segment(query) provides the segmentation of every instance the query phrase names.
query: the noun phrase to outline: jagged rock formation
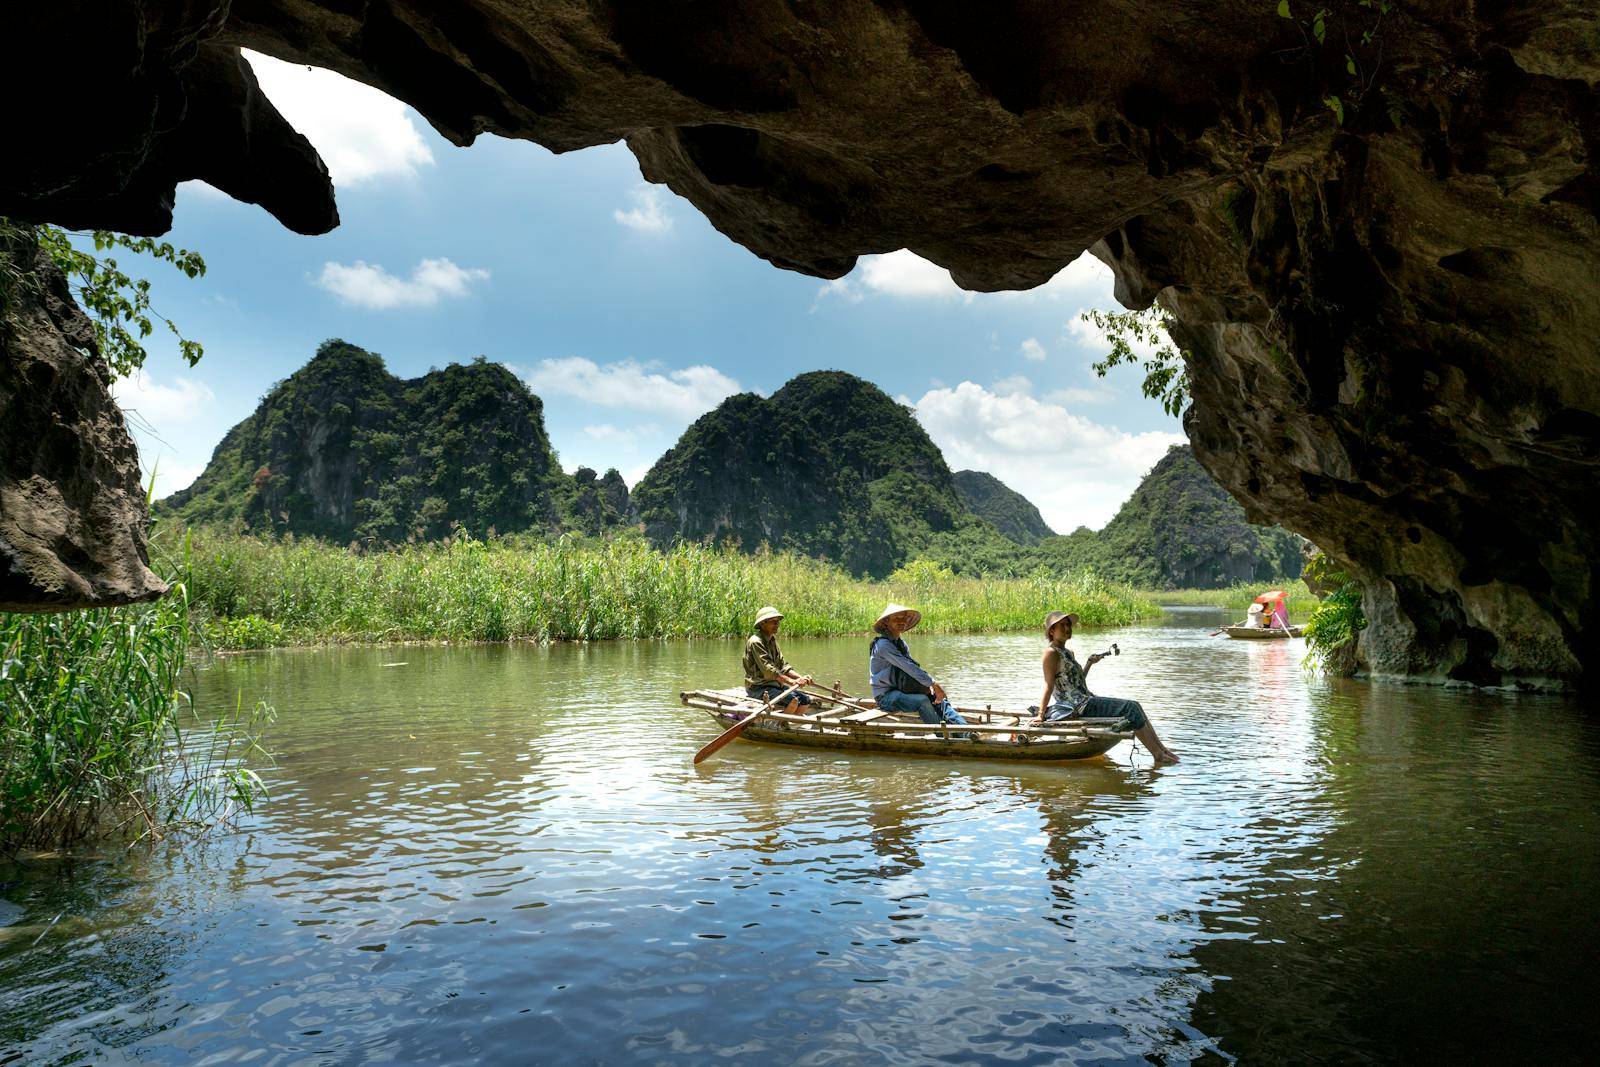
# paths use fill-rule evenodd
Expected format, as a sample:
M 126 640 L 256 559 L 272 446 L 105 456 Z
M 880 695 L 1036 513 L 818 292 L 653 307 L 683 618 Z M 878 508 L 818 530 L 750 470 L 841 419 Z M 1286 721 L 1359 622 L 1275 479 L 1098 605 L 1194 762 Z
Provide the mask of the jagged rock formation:
M 1197 462 L 1190 446 L 1172 446 L 1103 529 L 1097 532 L 1081 528 L 1068 537 L 1045 540 L 1037 552 L 1059 570 L 1088 566 L 1107 577 L 1146 589 L 1221 588 L 1238 582 L 1267 581 L 1298 575 L 1303 565 L 1302 540 L 1281 529 L 1249 525 L 1244 510 Z
M 820 371 L 797 376 L 767 399 L 754 394 L 735 395 L 695 422 L 634 488 L 633 498 L 650 539 L 664 545 L 679 539 L 718 542 L 733 538 L 747 551 L 765 545 L 835 561 L 849 571 L 881 577 L 914 555 L 941 560 L 963 571 L 982 567 L 982 561 L 1008 555 L 1015 546 L 964 507 L 944 458 L 910 411 L 872 384 L 840 371 Z
M 1010 540 L 1023 545 L 1036 545 L 1041 539 L 1055 535 L 1033 504 L 1025 497 L 987 472 L 964 470 L 953 472 L 954 483 L 958 494 L 968 509 L 991 524 Z
M 596 533 L 628 520 L 625 485 L 617 508 L 620 476 L 611 471 L 602 486 L 586 468 L 575 479 L 563 474 L 544 430 L 542 403 L 504 366 L 479 359 L 468 365 L 453 364 L 410 381 L 389 374 L 380 357 L 337 339 L 323 344 L 311 362 L 274 388 L 251 416 L 228 432 L 202 475 L 191 485 L 160 502 L 160 509 L 191 523 L 238 524 L 250 530 L 393 542 L 440 537 L 458 526 L 481 538 L 491 532 L 551 531 L 572 526 Z
M 907 247 L 947 267 L 970 289 L 1020 288 L 1042 282 L 1088 247 L 1115 269 L 1120 299 L 1141 308 L 1161 294 L 1188 352 L 1195 404 L 1188 426 L 1199 459 L 1259 519 L 1281 522 L 1349 562 L 1367 587 L 1366 661 L 1373 671 L 1482 681 L 1573 681 L 1597 675 L 1597 530 L 1588 496 L 1600 463 L 1600 243 L 1595 242 L 1600 184 L 1600 12 L 1590 0 L 1518 0 L 1489 6 L 1418 0 L 1389 9 L 1334 0 L 1318 33 L 1306 5 L 1234 0 L 1202 5 L 1108 0 L 1088 11 L 1030 0 L 974 5 L 921 0 L 651 4 L 561 1 L 511 7 L 474 0 L 346 5 L 304 0 L 213 0 L 187 4 L 13 3 L 1 18 L 8 76 L 50 92 L 12 94 L 7 126 L 24 162 L 0 173 L 0 213 L 145 231 L 163 227 L 173 178 L 200 175 L 308 230 L 329 224 L 333 206 L 317 164 L 258 100 L 233 51 L 240 45 L 341 71 L 407 100 L 459 144 L 489 130 L 565 150 L 626 138 L 648 176 L 692 200 L 721 231 L 777 265 L 837 278 L 863 253 Z M 56 42 L 72 42 L 74 77 L 55 78 Z
M 108 606 L 155 599 L 167 588 L 149 568 L 145 534 L 148 518 L 136 450 L 120 410 L 107 392 L 107 371 L 98 360 L 93 326 L 72 300 L 66 279 L 26 232 L 0 238 L 0 268 L 18 265 L 17 275 L 0 269 L 0 611 L 65 609 L 84 606 Z
M 612 467 L 602 478 L 591 468 L 581 466 L 573 474 L 574 490 L 565 508 L 570 526 L 582 532 L 597 535 L 613 528 L 637 522 L 637 514 L 631 502 L 629 491 L 619 472 Z

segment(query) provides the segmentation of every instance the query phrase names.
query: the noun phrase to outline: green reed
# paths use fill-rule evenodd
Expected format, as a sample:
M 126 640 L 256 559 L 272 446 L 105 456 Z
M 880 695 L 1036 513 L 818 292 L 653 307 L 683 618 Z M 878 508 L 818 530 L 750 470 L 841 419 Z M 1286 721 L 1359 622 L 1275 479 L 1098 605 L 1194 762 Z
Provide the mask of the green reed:
M 1282 578 L 1267 582 L 1241 583 L 1218 589 L 1145 590 L 1143 594 L 1161 605 L 1211 606 L 1235 609 L 1242 612 L 1263 592 L 1275 589 L 1287 592 L 1291 619 L 1302 618 L 1318 602 L 1300 578 Z
M 222 647 L 245 648 L 300 643 L 414 640 L 548 640 L 738 636 L 748 632 L 755 609 L 770 602 L 786 611 L 785 632 L 794 636 L 864 632 L 888 599 L 912 604 L 924 611 L 924 629 L 936 632 L 1031 629 L 1052 609 L 1077 611 L 1086 625 L 1120 625 L 1160 613 L 1152 600 L 1089 573 L 1009 579 L 957 578 L 937 567 L 905 568 L 889 581 L 861 581 L 822 561 L 785 553 L 743 554 L 730 549 L 685 543 L 661 552 L 635 536 L 596 540 L 567 537 L 548 542 L 506 538 L 485 543 L 460 536 L 441 542 L 367 552 L 289 536 L 276 540 L 196 530 L 193 535 L 191 598 L 210 638 Z
M 255 800 L 261 782 L 242 762 L 253 750 L 267 709 L 236 709 L 217 722 L 196 720 L 182 684 L 193 637 L 187 584 L 179 577 L 165 598 L 150 604 L 53 614 L 0 614 L 0 853 L 68 845 L 92 835 L 125 834 L 137 838 L 210 824 Z

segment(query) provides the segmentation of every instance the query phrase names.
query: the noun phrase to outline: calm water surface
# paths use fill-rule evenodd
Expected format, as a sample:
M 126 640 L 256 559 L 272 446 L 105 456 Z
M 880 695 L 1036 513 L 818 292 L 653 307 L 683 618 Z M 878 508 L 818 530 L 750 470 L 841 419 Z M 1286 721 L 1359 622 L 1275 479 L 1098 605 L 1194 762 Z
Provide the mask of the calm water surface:
M 196 696 L 204 708 L 263 698 L 277 706 L 270 800 L 235 833 L 206 844 L 40 859 L 0 870 L 0 1061 L 184 1063 L 981 1063 L 1570 1059 L 1595 1055 L 1586 1017 L 1600 987 L 1600 726 L 1577 701 L 1305 679 L 1298 642 L 1236 642 L 1206 636 L 1225 616 L 1180 610 L 1159 625 L 1078 637 L 1080 654 L 1122 645 L 1090 678 L 1100 693 L 1138 697 L 1185 763 L 1159 772 L 1125 743 L 1105 758 L 1064 765 L 851 756 L 738 743 L 697 769 L 689 758 L 716 731 L 705 716 L 677 705 L 679 689 L 737 681 L 735 642 L 309 651 L 234 658 L 202 673 Z M 1038 638 L 1021 636 L 921 637 L 913 648 L 960 701 L 1020 705 L 1037 699 Z M 865 640 L 788 641 L 790 659 L 822 678 L 861 679 Z

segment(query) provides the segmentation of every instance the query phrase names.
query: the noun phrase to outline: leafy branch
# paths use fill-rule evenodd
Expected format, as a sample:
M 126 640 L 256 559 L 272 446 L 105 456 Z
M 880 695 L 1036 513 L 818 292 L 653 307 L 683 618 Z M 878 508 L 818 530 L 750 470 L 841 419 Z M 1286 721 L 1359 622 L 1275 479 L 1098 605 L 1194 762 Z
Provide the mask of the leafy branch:
M 1190 392 L 1183 354 L 1172 341 L 1169 331 L 1171 318 L 1157 307 L 1142 311 L 1109 312 L 1093 309 L 1082 312 L 1081 319 L 1092 324 L 1102 332 L 1111 344 L 1111 352 L 1092 366 L 1098 376 L 1105 377 L 1110 369 L 1123 365 L 1140 365 L 1146 373 L 1141 386 L 1144 397 L 1158 400 L 1169 415 L 1180 416 Z
M 1393 12 L 1394 4 L 1388 0 L 1356 0 L 1352 3 L 1333 0 L 1334 6 L 1298 5 L 1310 14 L 1297 14 L 1290 0 L 1277 0 L 1276 15 L 1295 24 L 1305 42 L 1302 50 L 1308 55 L 1318 51 L 1326 51 L 1331 29 L 1338 29 L 1338 43 L 1342 41 L 1342 65 L 1348 80 L 1341 92 L 1328 92 L 1321 100 L 1341 126 L 1346 123 L 1347 106 L 1357 109 L 1374 89 L 1384 97 L 1391 122 L 1398 127 L 1402 120 L 1399 103 L 1377 86 L 1384 50 L 1380 34 L 1385 18 Z
M 73 244 L 72 237 L 90 237 L 98 254 L 119 248 L 166 262 L 191 279 L 203 276 L 207 268 L 200 254 L 146 237 L 133 237 L 100 229 L 81 235 L 50 226 L 39 226 L 36 232 L 39 245 L 68 277 L 77 301 L 93 321 L 101 359 L 115 376 L 123 377 L 143 367 L 147 354 L 142 342 L 154 332 L 156 322 L 164 323 L 177 339 L 181 355 L 191 367 L 203 357 L 202 344 L 184 336 L 174 322 L 152 307 L 149 280 L 127 274 L 114 258 L 84 252 Z

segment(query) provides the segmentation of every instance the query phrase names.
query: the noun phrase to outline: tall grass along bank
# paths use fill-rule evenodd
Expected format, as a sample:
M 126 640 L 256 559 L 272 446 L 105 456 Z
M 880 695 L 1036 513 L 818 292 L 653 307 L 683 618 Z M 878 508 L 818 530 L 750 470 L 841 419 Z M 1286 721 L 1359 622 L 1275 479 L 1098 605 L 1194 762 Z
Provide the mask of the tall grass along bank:
M 1087 573 L 1006 579 L 958 578 L 937 564 L 913 562 L 882 582 L 857 580 L 825 562 L 788 554 L 748 554 L 690 543 L 659 552 L 637 538 L 479 541 L 460 536 L 436 543 L 365 552 L 311 540 L 273 539 L 194 531 L 190 594 L 197 616 L 218 646 L 240 648 L 319 642 L 419 640 L 542 640 L 732 636 L 747 633 L 756 608 L 771 602 L 786 612 L 785 633 L 795 636 L 865 632 L 887 599 L 910 603 L 924 611 L 923 628 L 936 632 L 1034 629 L 1049 609 L 1076 611 L 1085 625 L 1119 625 L 1160 614 L 1151 599 Z
M 250 806 L 261 783 L 241 760 L 254 747 L 261 708 L 216 722 L 195 720 L 181 686 L 191 643 L 191 619 L 185 584 L 178 580 L 164 599 L 153 604 L 55 614 L 0 614 L 0 853 L 68 845 L 93 835 L 122 834 L 138 837 L 211 824 L 234 808 Z
M 1271 590 L 1282 590 L 1287 594 L 1291 619 L 1302 619 L 1318 601 L 1300 578 L 1281 578 L 1270 582 L 1239 583 L 1232 586 L 1214 589 L 1186 589 L 1147 591 L 1143 594 L 1161 605 L 1203 606 L 1234 609 L 1244 612 L 1259 594 Z

